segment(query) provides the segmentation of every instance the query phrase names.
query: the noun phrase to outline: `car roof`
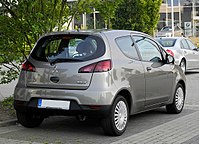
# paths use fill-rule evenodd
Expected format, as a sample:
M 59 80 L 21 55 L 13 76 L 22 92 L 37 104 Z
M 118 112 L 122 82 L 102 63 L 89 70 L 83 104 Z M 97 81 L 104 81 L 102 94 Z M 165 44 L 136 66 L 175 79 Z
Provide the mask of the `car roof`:
M 187 39 L 184 37 L 157 37 L 154 39 Z
M 55 35 L 70 34 L 74 34 L 75 36 L 75 34 L 79 35 L 77 34 L 82 35 L 80 34 L 84 35 L 82 34 L 93 35 L 102 33 L 105 34 L 110 34 L 115 35 L 119 36 L 117 35 L 132 34 L 138 34 L 143 35 L 149 37 L 150 37 L 150 35 L 140 32 L 136 31 L 126 30 L 116 30 L 102 29 L 99 29 L 95 30 L 72 30 L 64 31 L 54 32 L 48 33 L 42 36 L 42 37 Z

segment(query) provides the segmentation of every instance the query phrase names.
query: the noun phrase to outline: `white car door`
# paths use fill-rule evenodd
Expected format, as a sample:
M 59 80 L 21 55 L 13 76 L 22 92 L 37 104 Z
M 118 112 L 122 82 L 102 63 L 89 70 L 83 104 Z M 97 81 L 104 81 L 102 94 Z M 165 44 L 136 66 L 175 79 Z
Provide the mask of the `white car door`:
M 181 47 L 185 57 L 186 61 L 186 69 L 193 69 L 194 67 L 194 59 L 196 59 L 192 57 L 194 57 L 194 51 L 190 49 L 190 46 L 189 46 L 187 41 L 185 40 L 187 39 L 183 39 L 181 42 Z
M 190 40 L 186 39 L 187 42 L 190 48 L 191 53 L 190 51 L 191 55 L 190 53 L 191 58 L 192 62 L 191 60 L 191 65 L 194 69 L 199 68 L 199 51 L 197 51 L 197 48 Z

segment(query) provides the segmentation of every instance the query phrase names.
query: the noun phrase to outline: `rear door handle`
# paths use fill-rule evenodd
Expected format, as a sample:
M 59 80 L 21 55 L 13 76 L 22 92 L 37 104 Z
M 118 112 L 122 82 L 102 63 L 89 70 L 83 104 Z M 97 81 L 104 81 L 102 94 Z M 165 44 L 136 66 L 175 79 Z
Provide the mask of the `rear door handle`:
M 151 71 L 153 69 L 151 67 L 147 67 L 146 69 L 147 71 Z

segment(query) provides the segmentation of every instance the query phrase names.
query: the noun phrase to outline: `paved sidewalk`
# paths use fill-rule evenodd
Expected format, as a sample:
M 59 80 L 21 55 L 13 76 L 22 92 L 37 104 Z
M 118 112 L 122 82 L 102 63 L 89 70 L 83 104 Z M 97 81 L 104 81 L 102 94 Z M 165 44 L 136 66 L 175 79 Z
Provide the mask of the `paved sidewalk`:
M 157 144 L 180 144 L 194 138 L 196 138 L 192 140 L 198 140 L 199 132 L 199 111 L 198 111 L 191 114 L 174 120 L 156 127 L 152 128 L 140 133 L 130 136 L 126 138 L 113 143 L 112 144 Z M 194 141 L 194 144 L 198 144 L 199 142 L 199 141 Z
M 0 101 L 7 97 L 11 96 L 14 92 L 14 89 L 17 83 L 17 80 L 16 80 L 8 84 L 6 84 L 0 85 Z

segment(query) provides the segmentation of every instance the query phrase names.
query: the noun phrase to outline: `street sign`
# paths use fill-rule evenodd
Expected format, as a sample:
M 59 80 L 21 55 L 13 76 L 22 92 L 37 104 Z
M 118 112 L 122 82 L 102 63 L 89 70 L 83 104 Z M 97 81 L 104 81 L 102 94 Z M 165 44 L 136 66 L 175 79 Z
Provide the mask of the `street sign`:
M 192 26 L 191 22 L 184 22 L 184 28 L 185 30 L 189 30 L 193 27 Z
M 184 22 L 184 36 L 189 37 L 187 36 L 192 36 L 192 23 L 190 22 Z

